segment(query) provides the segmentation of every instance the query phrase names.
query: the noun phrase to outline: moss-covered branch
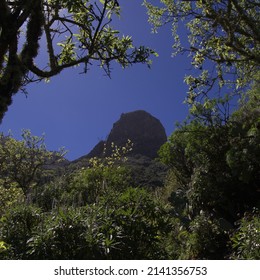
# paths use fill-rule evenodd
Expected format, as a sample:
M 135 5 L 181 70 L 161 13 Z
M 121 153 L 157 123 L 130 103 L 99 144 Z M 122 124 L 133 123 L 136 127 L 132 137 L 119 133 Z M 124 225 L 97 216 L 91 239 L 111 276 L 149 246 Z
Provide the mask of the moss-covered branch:
M 120 9 L 117 1 L 113 0 L 96 1 L 92 0 L 88 1 L 78 0 L 72 1 L 40 0 L 31 1 L 27 0 L 13 1 L 0 1 L 0 122 L 11 103 L 13 94 L 17 93 L 20 89 L 25 87 L 30 82 L 37 81 L 57 75 L 63 70 L 79 64 L 84 64 L 84 73 L 93 60 L 98 61 L 109 76 L 111 68 L 110 64 L 114 61 L 125 67 L 137 63 L 150 64 L 149 56 L 155 53 L 151 50 L 143 47 L 139 48 L 134 47 L 130 36 L 120 37 L 119 32 L 110 27 L 113 15 L 119 15 Z M 48 47 L 43 46 L 42 50 L 47 52 L 47 61 L 40 66 L 35 62 L 39 55 L 39 51 L 44 43 L 40 39 L 44 33 Z

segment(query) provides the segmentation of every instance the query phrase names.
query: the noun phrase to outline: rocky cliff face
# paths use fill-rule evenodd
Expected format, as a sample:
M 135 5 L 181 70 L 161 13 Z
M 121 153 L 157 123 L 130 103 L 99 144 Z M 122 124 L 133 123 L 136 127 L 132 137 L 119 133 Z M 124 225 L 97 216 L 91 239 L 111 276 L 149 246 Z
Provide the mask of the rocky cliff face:
M 102 156 L 104 144 L 106 144 L 107 150 L 107 154 L 111 153 L 111 149 L 108 148 L 111 147 L 111 142 L 118 146 L 125 146 L 129 138 L 133 144 L 133 150 L 131 154 L 137 155 L 138 154 L 146 156 L 152 158 L 156 158 L 158 149 L 167 141 L 167 137 L 164 128 L 159 120 L 148 113 L 142 110 L 137 111 L 122 114 L 119 120 L 115 122 L 111 131 L 106 141 L 102 141 L 96 145 L 92 151 L 88 155 L 88 157 L 98 156 Z

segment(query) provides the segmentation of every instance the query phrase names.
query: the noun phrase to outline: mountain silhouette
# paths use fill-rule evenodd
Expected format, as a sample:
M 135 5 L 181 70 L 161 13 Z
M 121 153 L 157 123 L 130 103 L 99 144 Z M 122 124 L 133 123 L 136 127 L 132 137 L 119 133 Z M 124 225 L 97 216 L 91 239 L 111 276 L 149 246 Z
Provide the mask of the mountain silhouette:
M 138 110 L 131 112 L 122 114 L 119 120 L 114 123 L 106 141 L 100 141 L 91 151 L 86 157 L 102 157 L 104 150 L 104 144 L 106 147 L 106 155 L 110 155 L 112 152 L 111 144 L 113 143 L 119 147 L 125 146 L 129 139 L 133 144 L 133 148 L 130 155 L 137 155 L 137 154 L 146 156 L 150 158 L 154 158 L 157 157 L 157 153 L 162 144 L 164 144 L 167 140 L 166 132 L 163 126 L 159 120 L 150 114 L 143 110 Z

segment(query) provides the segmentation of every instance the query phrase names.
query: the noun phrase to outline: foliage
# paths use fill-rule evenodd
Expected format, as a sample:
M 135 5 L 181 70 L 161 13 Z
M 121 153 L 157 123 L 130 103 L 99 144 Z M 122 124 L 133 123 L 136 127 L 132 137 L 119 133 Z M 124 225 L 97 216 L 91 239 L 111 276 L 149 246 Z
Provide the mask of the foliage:
M 69 183 L 70 179 L 70 175 L 60 175 L 50 182 L 47 183 L 41 186 L 36 186 L 33 191 L 31 195 L 31 201 L 32 201 L 39 207 L 44 211 L 47 212 L 51 211 L 61 204 L 62 198 L 62 197 L 66 191 L 66 188 Z
M 0 215 L 2 215 L 6 210 L 6 209 L 15 205 L 20 202 L 24 201 L 24 196 L 21 190 L 15 186 L 12 186 L 8 188 L 6 188 L 1 184 L 3 184 L 1 179 L 0 182 L 0 195 L 1 193 L 0 200 Z
M 101 196 L 103 196 L 112 189 L 116 191 L 122 190 L 128 186 L 128 171 L 123 167 L 119 167 L 117 168 L 109 166 L 104 167 L 88 168 L 79 171 L 74 174 L 66 188 L 66 192 L 63 193 L 61 200 L 69 204 L 84 205 L 87 203 L 94 203 L 98 201 Z
M 152 190 L 162 184 L 166 169 L 157 162 L 148 162 L 145 158 L 133 159 L 126 165 L 126 153 L 132 149 L 132 143 L 128 142 L 125 147 L 106 147 L 103 157 L 90 159 L 83 168 L 70 172 L 60 167 L 60 176 L 56 176 L 51 166 L 62 158 L 62 152 L 52 153 L 46 150 L 43 137 L 32 136 L 29 131 L 24 131 L 22 141 L 16 141 L 9 135 L 0 137 L 0 259 L 225 259 L 259 259 L 259 219 L 260 159 L 259 34 L 259 1 L 213 0 L 184 1 L 180 0 L 161 0 L 157 6 L 146 0 L 145 4 L 148 10 L 150 21 L 156 29 L 168 22 L 172 24 L 175 54 L 189 52 L 194 71 L 184 79 L 189 86 L 187 102 L 190 106 L 190 115 L 188 120 L 178 127 L 160 151 L 160 158 L 170 169 L 164 188 Z M 89 0 L 65 1 L 48 0 L 44 1 L 0 1 L 0 120 L 10 104 L 13 94 L 30 82 L 49 78 L 58 74 L 67 68 L 83 64 L 85 73 L 93 62 L 99 63 L 109 76 L 111 72 L 111 64 L 114 60 L 124 67 L 137 63 L 150 64 L 149 56 L 155 52 L 145 47 L 134 48 L 131 36 L 119 36 L 119 31 L 113 29 L 111 23 L 114 16 L 120 15 L 120 6 L 113 0 L 93 1 Z M 48 61 L 41 68 L 35 64 L 40 49 L 43 45 L 43 34 L 45 38 Z M 244 88 L 252 88 L 244 92 L 236 111 L 230 110 L 234 94 Z M 188 31 L 188 47 L 181 42 L 178 31 L 184 24 Z
M 8 259 L 8 257 L 10 257 L 9 247 L 8 244 L 7 245 L 4 241 L 0 241 L 0 260 Z
M 138 63 L 144 63 L 150 65 L 151 61 L 149 59 L 150 55 L 156 53 L 150 49 L 142 46 L 138 47 L 134 47 L 132 38 L 129 36 L 120 36 L 119 31 L 114 29 L 111 24 L 113 18 L 120 15 L 120 7 L 116 0 L 109 0 L 99 1 L 85 0 L 69 1 L 43 0 L 27 1 L 1 1 L 0 6 L 0 107 L 0 121 L 12 101 L 12 96 L 22 88 L 25 92 L 25 87 L 28 83 L 44 79 L 47 80 L 52 77 L 57 75 L 65 69 L 83 64 L 85 73 L 89 70 L 89 66 L 96 62 L 103 68 L 109 76 L 111 72 L 111 63 L 114 61 L 123 67 Z M 46 53 L 47 61 L 40 66 L 36 62 L 43 50 Z
M 213 219 L 203 212 L 201 212 L 190 224 L 189 229 L 189 233 L 187 236 L 185 253 L 183 254 L 182 258 L 189 259 L 222 259 L 227 251 L 227 247 L 228 235 L 217 220 Z
M 38 229 L 30 238 L 28 241 L 27 257 L 30 259 L 88 259 L 97 258 L 99 253 L 94 240 L 89 243 L 86 237 L 91 231 L 91 217 L 86 216 L 86 212 L 80 209 L 76 209 L 70 208 L 70 209 L 51 212 L 44 220 L 42 225 Z M 96 239 L 94 235 L 92 239 Z
M 252 214 L 247 213 L 241 220 L 239 224 L 239 228 L 235 232 L 231 238 L 232 244 L 234 251 L 230 258 L 237 259 L 251 259 L 260 260 L 260 231 L 259 233 L 260 225 L 260 220 L 258 210 L 255 210 Z
M 206 97 L 206 102 L 208 96 L 218 92 L 222 89 L 232 95 L 232 90 L 237 90 L 245 86 L 254 79 L 254 73 L 259 70 L 260 60 L 260 56 L 259 47 L 260 43 L 259 22 L 259 1 L 254 1 L 220 0 L 216 1 L 210 0 L 186 1 L 182 0 L 162 0 L 154 5 L 154 1 L 145 0 L 144 5 L 148 8 L 149 21 L 153 24 L 155 33 L 160 26 L 168 23 L 172 23 L 172 33 L 174 41 L 173 47 L 174 54 L 187 52 L 191 57 L 191 63 L 194 70 L 192 74 L 185 77 L 185 81 L 189 87 L 187 102 L 192 105 L 196 101 L 200 103 Z M 188 47 L 185 42 L 186 38 L 181 41 L 182 34 L 180 29 L 184 24 L 188 35 Z
M 1 241 L 0 244 L 0 253 L 5 252 L 3 251 L 7 250 L 7 248 L 5 242 Z
M 167 252 L 163 246 L 171 227 L 166 209 L 163 207 L 150 196 L 148 192 L 142 189 L 132 188 L 128 188 L 127 190 L 117 197 L 109 200 L 105 199 L 104 201 L 106 208 L 110 213 L 113 223 L 115 223 L 113 227 L 118 227 L 120 234 L 115 240 L 115 245 L 118 241 L 119 245 L 111 249 L 111 254 L 118 259 L 163 259 L 167 257 Z
M 14 206 L 6 211 L 6 213 L 1 217 L 0 222 L 0 235 L 1 240 L 8 244 L 9 250 L 9 254 L 11 258 L 18 259 L 22 259 L 26 258 L 26 254 L 27 242 L 31 236 L 34 230 L 40 222 L 40 210 L 34 206 L 30 206 L 23 204 Z
M 143 157 L 127 159 L 126 154 L 133 147 L 130 141 L 123 147 L 112 146 L 112 153 L 107 156 L 89 159 L 85 167 L 72 171 L 66 167 L 64 171 L 48 180 L 38 180 L 46 174 L 46 168 L 52 161 L 60 158 L 58 153 L 49 153 L 44 145 L 43 138 L 33 137 L 29 132 L 23 141 L 16 141 L 10 136 L 1 138 L 0 219 L 0 259 L 189 259 L 259 259 L 259 212 L 255 209 L 259 208 L 260 156 L 259 79 L 256 74 L 256 80 L 251 90 L 245 93 L 239 109 L 223 122 L 218 118 L 213 118 L 198 107 L 191 118 L 183 124 L 169 137 L 169 141 L 163 145 L 159 153 L 162 160 L 170 169 L 163 188 L 155 188 L 153 184 L 156 178 L 161 180 L 165 171 L 158 162 L 152 162 Z M 33 167 L 36 163 L 40 164 L 34 174 L 38 179 L 31 177 L 25 193 L 20 183 L 22 176 L 30 176 L 30 161 Z M 133 176 L 136 170 L 141 171 L 146 183 L 146 189 L 140 188 L 140 177 Z M 131 166 L 139 169 L 128 171 Z
M 64 155 L 63 150 L 55 154 L 51 152 L 47 151 L 46 147 L 44 143 L 44 137 L 33 136 L 29 130 L 23 130 L 22 135 L 22 140 L 18 141 L 13 138 L 9 135 L 8 136 L 0 135 L 0 166 L 1 170 L 0 177 L 3 182 L 3 184 L 6 188 L 11 187 L 15 184 L 19 188 L 20 188 L 25 196 L 26 197 L 30 191 L 32 186 L 37 183 L 35 179 L 37 176 L 39 181 L 41 168 L 45 165 L 58 161 Z
M 146 190 L 139 188 L 131 188 L 128 181 L 128 170 L 120 164 L 126 160 L 125 156 L 132 146 L 129 141 L 126 146 L 121 148 L 114 146 L 114 151 L 110 156 L 90 159 L 90 164 L 87 168 L 59 177 L 44 185 L 37 186 L 38 195 L 32 192 L 32 199 L 25 204 L 15 205 L 16 193 L 11 193 L 11 189 L 3 189 L 3 201 L 8 207 L 2 208 L 0 228 L 0 238 L 2 246 L 1 253 L 1 258 L 18 259 L 156 259 L 165 259 L 170 254 L 164 245 L 172 228 L 167 210 Z M 27 149 L 35 149 L 34 145 Z
M 115 193 L 109 197 L 103 197 L 103 200 L 98 203 L 79 208 L 60 208 L 59 210 L 48 213 L 43 213 L 37 208 L 30 206 L 22 206 L 16 207 L 6 213 L 1 219 L 0 234 L 3 245 L 8 243 L 11 248 L 10 256 L 14 259 L 154 259 L 167 257 L 167 253 L 163 247 L 163 240 L 165 239 L 170 228 L 165 210 L 149 196 L 149 194 L 143 190 L 133 189 L 130 188 L 121 193 L 116 198 Z
M 246 94 L 248 101 L 244 104 L 231 116 L 229 121 L 224 124 L 205 122 L 199 118 L 194 117 L 189 124 L 185 124 L 173 133 L 168 142 L 161 148 L 160 153 L 162 159 L 166 164 L 170 166 L 175 178 L 175 192 L 179 189 L 183 195 L 184 202 L 187 199 L 190 214 L 195 216 L 199 214 L 201 210 L 212 213 L 218 217 L 222 217 L 232 224 L 237 219 L 237 215 L 243 215 L 244 211 L 251 209 L 259 204 L 259 196 L 258 196 L 260 177 L 259 171 L 260 169 L 259 154 L 260 150 L 259 125 L 259 85 L 257 81 L 252 90 Z
M 251 90 L 245 96 L 246 100 L 242 101 L 242 107 L 234 113 L 231 119 L 231 121 L 233 124 L 230 130 L 230 134 L 232 138 L 232 146 L 227 155 L 227 162 L 234 174 L 240 178 L 241 181 L 254 183 L 252 181 L 256 182 L 260 177 L 259 170 L 255 167 L 260 166 L 260 113 L 259 109 L 260 105 L 260 75 L 258 72 L 258 75 Z
M 89 159 L 87 167 L 82 167 L 81 169 L 74 172 L 69 176 L 67 178 L 66 186 L 64 186 L 62 195 L 61 195 L 59 203 L 64 204 L 68 204 L 80 206 L 98 202 L 99 198 L 108 194 L 112 190 L 116 192 L 121 191 L 130 186 L 129 169 L 122 164 L 127 161 L 126 154 L 132 150 L 132 142 L 129 140 L 124 147 L 118 147 L 112 143 L 112 154 L 106 157 L 106 147 L 102 158 L 93 157 Z
M 187 259 L 211 259 L 228 258 L 231 254 L 231 258 L 251 259 L 258 258 L 258 215 L 247 214 L 239 223 L 238 219 L 246 213 L 251 213 L 255 207 L 259 208 L 260 202 L 259 196 L 260 164 L 259 111 L 259 72 L 255 77 L 255 81 L 251 89 L 245 93 L 240 103 L 240 108 L 233 113 L 225 122 L 206 114 L 199 110 L 195 111 L 190 120 L 182 125 L 169 137 L 169 141 L 160 149 L 159 153 L 162 161 L 170 167 L 170 172 L 166 183 L 167 192 L 172 191 L 169 200 L 172 206 L 171 213 L 180 220 L 181 224 L 178 235 L 180 240 L 179 257 Z M 231 243 L 227 241 L 231 235 Z
M 129 171 L 130 175 L 130 184 L 133 186 L 137 186 L 149 189 L 150 190 L 155 189 L 153 190 L 158 190 L 164 186 L 164 180 L 167 173 L 167 167 L 163 164 L 157 159 L 152 159 L 148 157 L 141 155 L 132 155 L 128 159 L 124 164 Z

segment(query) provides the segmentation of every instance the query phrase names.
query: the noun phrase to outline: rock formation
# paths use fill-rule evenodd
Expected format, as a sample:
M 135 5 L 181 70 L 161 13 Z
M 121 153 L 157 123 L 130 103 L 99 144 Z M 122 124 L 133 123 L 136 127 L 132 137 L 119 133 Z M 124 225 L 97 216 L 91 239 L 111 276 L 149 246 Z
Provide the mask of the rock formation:
M 115 122 L 111 131 L 106 141 L 100 141 L 88 155 L 88 157 L 98 156 L 96 157 L 102 156 L 104 144 L 106 144 L 107 150 L 107 154 L 111 153 L 111 142 L 118 146 L 125 146 L 125 145 L 129 138 L 133 144 L 133 149 L 131 153 L 135 155 L 140 154 L 151 158 L 155 158 L 157 156 L 157 152 L 161 146 L 163 144 L 167 141 L 167 137 L 164 128 L 159 120 L 148 113 L 142 110 L 140 110 L 122 114 L 119 120 Z

